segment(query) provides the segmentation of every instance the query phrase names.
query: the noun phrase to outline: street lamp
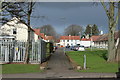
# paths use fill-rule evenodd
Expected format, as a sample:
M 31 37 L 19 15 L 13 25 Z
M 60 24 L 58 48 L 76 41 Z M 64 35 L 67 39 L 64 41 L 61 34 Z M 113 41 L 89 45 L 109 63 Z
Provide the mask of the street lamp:
M 79 32 L 80 39 L 81 41 L 81 32 Z M 79 40 L 79 44 L 82 44 L 80 42 Z
M 61 19 L 64 25 L 64 31 L 65 29 L 65 22 L 66 18 L 64 17 L 59 18 Z M 64 39 L 64 54 L 65 52 L 65 37 Z
M 90 25 L 91 29 L 91 43 L 90 41 L 91 45 L 91 52 L 92 50 L 92 25 Z

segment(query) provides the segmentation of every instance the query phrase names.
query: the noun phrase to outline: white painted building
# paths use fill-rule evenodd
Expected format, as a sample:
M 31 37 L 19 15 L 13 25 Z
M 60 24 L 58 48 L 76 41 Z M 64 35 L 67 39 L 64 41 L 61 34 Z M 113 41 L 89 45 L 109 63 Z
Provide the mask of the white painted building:
M 8 22 L 2 26 L 0 27 L 2 28 L 0 28 L 2 32 L 0 33 L 5 34 L 7 34 L 13 36 L 15 36 L 15 40 L 20 41 L 25 41 L 26 42 L 28 38 L 28 26 L 25 24 L 21 22 L 20 21 L 18 18 L 15 17 L 13 18 Z M 31 31 L 30 29 L 31 40 L 35 40 L 36 42 L 37 38 L 37 35 L 35 34 L 33 29 L 31 28 L 30 27 Z
M 80 44 L 80 36 L 62 36 L 60 38 L 60 42 L 56 44 L 58 44 L 62 47 L 69 46 L 74 46 L 78 44 Z
M 83 45 L 85 47 L 90 47 L 92 43 L 91 39 L 83 38 L 80 40 L 80 45 Z
M 92 36 L 92 37 L 94 44 L 93 48 L 94 47 L 101 48 L 106 48 L 107 50 L 108 46 L 108 34 L 102 34 L 104 35 Z M 119 40 L 118 36 L 119 38 L 119 34 L 118 31 L 116 31 L 114 36 L 115 40 L 115 44 L 117 45 L 117 41 Z

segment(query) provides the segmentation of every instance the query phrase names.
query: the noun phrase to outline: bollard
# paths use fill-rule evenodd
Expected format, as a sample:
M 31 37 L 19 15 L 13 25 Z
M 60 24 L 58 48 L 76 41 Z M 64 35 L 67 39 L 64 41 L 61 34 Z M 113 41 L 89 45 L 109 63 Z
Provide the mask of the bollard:
M 84 69 L 86 69 L 86 55 L 84 55 Z

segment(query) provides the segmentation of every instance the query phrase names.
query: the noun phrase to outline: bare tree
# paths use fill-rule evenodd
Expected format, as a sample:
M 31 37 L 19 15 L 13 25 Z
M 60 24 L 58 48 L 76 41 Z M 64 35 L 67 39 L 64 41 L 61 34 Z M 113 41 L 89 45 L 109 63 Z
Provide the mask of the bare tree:
M 72 25 L 74 24 L 71 25 L 66 28 L 64 34 L 65 32 L 65 35 L 77 36 L 81 35 L 79 34 L 82 33 L 83 28 L 82 27 L 78 25 Z
M 56 32 L 54 28 L 50 25 L 44 25 L 41 27 L 40 28 L 41 33 L 43 33 L 48 36 L 56 36 Z
M 1 21 L 2 19 L 2 23 L 6 22 L 5 23 L 9 20 L 9 17 L 5 17 L 7 16 L 11 16 L 11 18 L 14 17 L 20 18 L 21 23 L 22 22 L 28 26 L 28 37 L 26 49 L 25 58 L 25 63 L 28 63 L 29 61 L 29 55 L 30 51 L 29 53 L 31 38 L 30 39 L 31 33 L 31 29 L 30 24 L 31 20 L 30 22 L 31 18 L 31 16 L 34 8 L 35 2 L 31 2 L 33 1 L 29 2 L 3 2 L 2 4 L 2 8 L 6 7 L 4 6 L 8 6 L 8 7 L 4 9 L 1 13 L 1 16 L 5 16 L 3 17 L 2 17 Z
M 31 17 L 33 10 L 33 8 L 35 4 L 35 2 L 29 2 L 24 4 L 27 5 L 26 10 L 22 10 L 24 11 L 25 14 L 26 12 L 27 18 L 27 25 L 29 26 L 28 29 L 28 37 L 26 50 L 25 59 L 25 64 L 29 62 L 29 57 L 30 49 L 29 51 L 31 42 L 30 39 L 31 41 L 30 35 L 31 37 L 31 29 L 30 24 L 31 20 L 30 22 L 31 18 Z
M 101 0 L 101 3 L 107 15 L 108 19 L 109 26 L 107 27 L 109 27 L 108 40 L 108 60 L 106 61 L 112 62 L 116 61 L 116 53 L 115 40 L 114 36 L 115 34 L 116 27 L 118 23 L 118 19 L 119 15 L 118 12 L 115 16 L 115 13 L 116 3 L 112 1 L 113 2 L 108 2 L 108 6 L 106 6 L 106 2 L 105 4 L 104 0 L 103 1 Z

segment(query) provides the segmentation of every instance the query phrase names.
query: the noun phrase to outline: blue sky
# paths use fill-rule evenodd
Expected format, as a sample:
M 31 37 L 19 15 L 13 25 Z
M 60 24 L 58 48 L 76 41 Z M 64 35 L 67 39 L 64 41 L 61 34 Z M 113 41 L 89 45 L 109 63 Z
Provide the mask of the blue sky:
M 33 16 L 46 16 L 46 18 L 32 18 L 31 21 L 31 25 L 33 28 L 36 27 L 41 27 L 43 25 L 47 24 L 51 24 L 59 34 L 63 34 L 65 28 L 72 24 L 76 24 L 84 27 L 83 28 L 87 27 L 86 26 L 86 25 L 91 24 L 96 24 L 99 28 L 99 29 L 104 31 L 104 33 L 107 33 L 108 29 L 108 22 L 106 14 L 103 8 L 100 3 L 96 6 L 91 2 L 85 2 L 87 3 L 83 2 L 39 2 L 37 3 L 36 4 L 34 8 L 35 8 L 35 9 L 32 15 Z M 64 18 L 62 17 L 66 18 L 64 20 L 60 18 Z

